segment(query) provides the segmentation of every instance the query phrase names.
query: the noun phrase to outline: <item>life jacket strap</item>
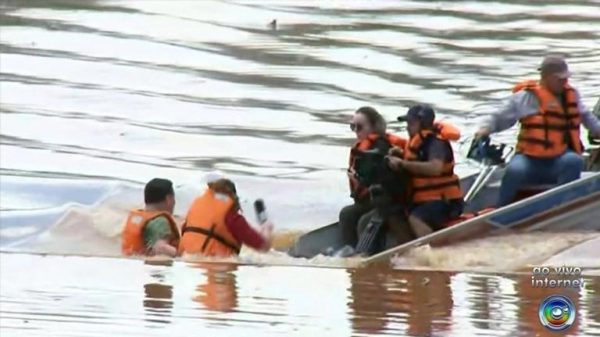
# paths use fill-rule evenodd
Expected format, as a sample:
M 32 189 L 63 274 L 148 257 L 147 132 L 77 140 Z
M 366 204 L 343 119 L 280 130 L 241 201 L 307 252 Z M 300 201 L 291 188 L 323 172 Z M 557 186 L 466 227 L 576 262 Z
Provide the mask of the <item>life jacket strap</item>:
M 202 247 L 202 252 L 204 252 L 210 240 L 214 239 L 236 252 L 237 255 L 241 251 L 239 246 L 231 243 L 220 235 L 214 232 L 216 225 L 212 225 L 210 230 L 204 229 L 206 228 L 192 227 L 186 226 L 183 230 L 182 234 L 188 232 L 205 235 L 206 238 Z

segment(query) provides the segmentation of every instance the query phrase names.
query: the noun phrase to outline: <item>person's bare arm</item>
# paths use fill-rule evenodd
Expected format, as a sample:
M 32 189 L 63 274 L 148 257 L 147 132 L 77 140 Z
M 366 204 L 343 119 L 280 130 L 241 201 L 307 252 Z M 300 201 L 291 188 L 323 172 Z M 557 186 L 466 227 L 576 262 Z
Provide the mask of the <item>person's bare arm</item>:
M 162 240 L 159 240 L 153 245 L 151 249 L 153 254 L 156 255 L 167 255 L 171 257 L 176 257 L 178 252 L 177 253 L 177 248 L 172 246 L 165 240 L 160 239 Z

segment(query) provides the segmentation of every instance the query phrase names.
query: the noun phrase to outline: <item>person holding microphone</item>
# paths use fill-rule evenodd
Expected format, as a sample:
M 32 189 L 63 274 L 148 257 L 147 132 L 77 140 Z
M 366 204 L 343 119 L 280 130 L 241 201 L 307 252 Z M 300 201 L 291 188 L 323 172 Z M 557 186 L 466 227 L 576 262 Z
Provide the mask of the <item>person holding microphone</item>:
M 182 235 L 178 250 L 179 254 L 194 254 L 206 256 L 223 257 L 238 255 L 242 245 L 246 245 L 256 250 L 265 252 L 271 249 L 273 224 L 263 216 L 260 230 L 256 230 L 250 225 L 242 214 L 235 184 L 230 180 L 212 172 L 205 178 L 208 188 L 202 195 L 195 199 L 187 214 L 182 230 Z

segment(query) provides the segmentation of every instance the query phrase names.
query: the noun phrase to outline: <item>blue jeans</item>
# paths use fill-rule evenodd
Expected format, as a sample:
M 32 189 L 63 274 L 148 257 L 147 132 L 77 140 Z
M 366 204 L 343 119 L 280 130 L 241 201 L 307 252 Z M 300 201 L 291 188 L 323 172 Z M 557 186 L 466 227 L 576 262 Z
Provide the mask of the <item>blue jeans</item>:
M 428 225 L 434 231 L 442 229 L 445 222 L 458 217 L 463 213 L 464 207 L 464 203 L 462 199 L 458 200 L 442 201 L 443 200 L 426 202 L 418 204 L 412 205 L 409 211 L 410 215 L 417 217 Z
M 569 151 L 558 157 L 550 159 L 538 159 L 520 153 L 515 155 L 508 165 L 504 176 L 501 183 L 499 194 L 498 207 L 504 206 L 513 202 L 519 190 L 523 187 L 528 185 L 551 184 L 556 184 L 561 185 L 579 179 L 584 167 L 584 161 L 583 157 L 571 151 Z

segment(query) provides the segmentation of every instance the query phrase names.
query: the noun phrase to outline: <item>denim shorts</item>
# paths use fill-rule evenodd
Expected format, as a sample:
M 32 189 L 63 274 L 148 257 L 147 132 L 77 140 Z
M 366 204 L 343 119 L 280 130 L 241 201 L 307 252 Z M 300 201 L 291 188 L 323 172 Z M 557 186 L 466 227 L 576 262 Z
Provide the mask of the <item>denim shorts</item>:
M 431 201 L 413 205 L 410 209 L 410 215 L 417 217 L 428 225 L 434 230 L 439 230 L 443 228 L 443 224 L 450 220 L 458 217 L 463 212 L 464 206 L 464 202 L 461 200 L 450 200 L 448 201 L 440 200 L 438 201 Z

